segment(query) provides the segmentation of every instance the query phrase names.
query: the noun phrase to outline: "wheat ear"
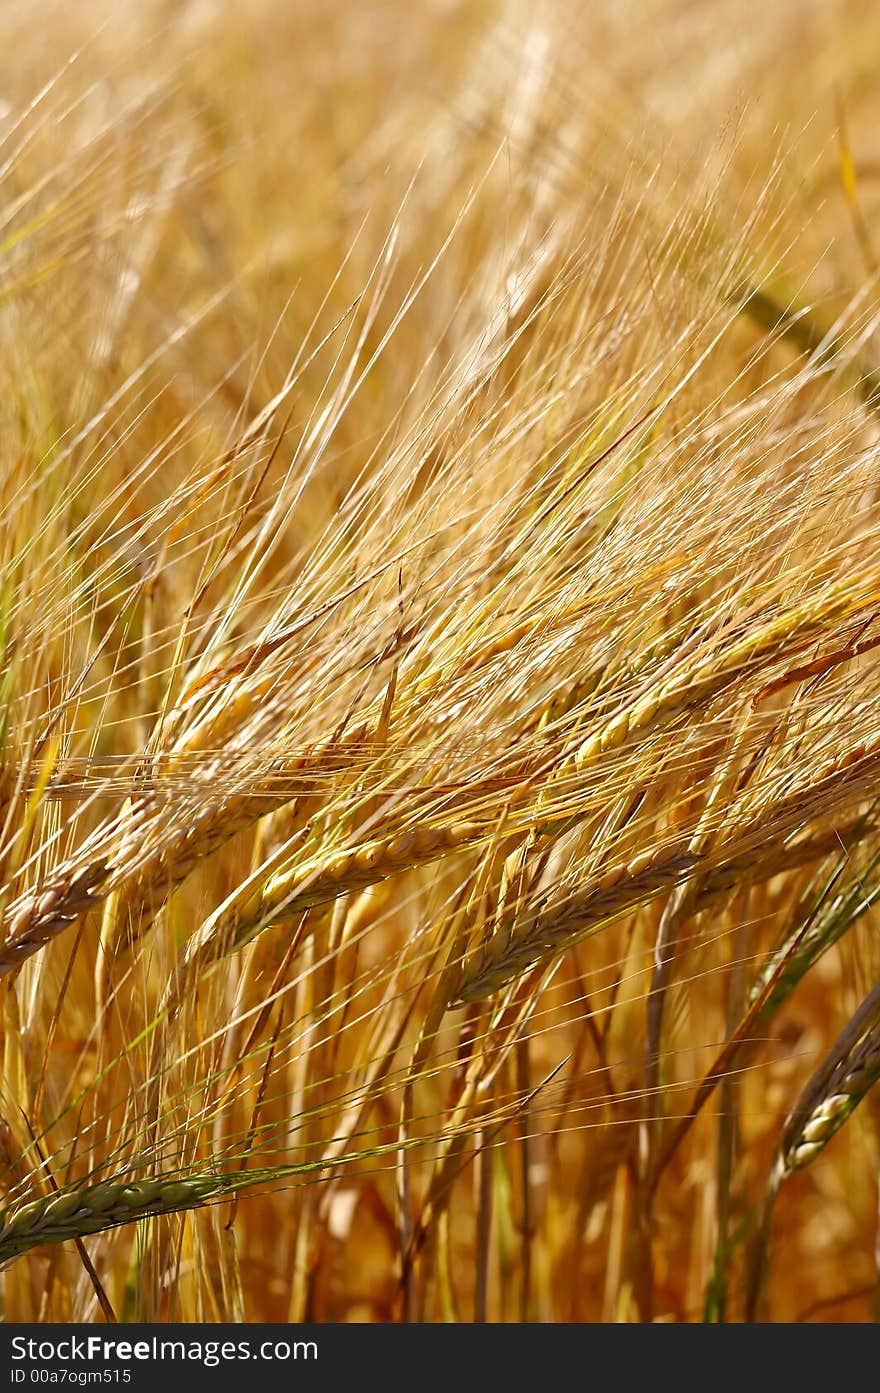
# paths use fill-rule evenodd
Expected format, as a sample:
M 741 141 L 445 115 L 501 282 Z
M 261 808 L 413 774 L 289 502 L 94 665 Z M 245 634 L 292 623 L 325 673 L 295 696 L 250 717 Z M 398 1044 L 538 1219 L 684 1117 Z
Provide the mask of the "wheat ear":
M 539 959 L 564 950 L 606 920 L 687 879 L 695 867 L 707 865 L 702 894 L 710 898 L 722 892 L 746 871 L 758 875 L 763 860 L 772 865 L 784 839 L 812 820 L 865 793 L 880 766 L 880 734 L 868 744 L 860 744 L 819 768 L 811 780 L 776 802 L 750 824 L 731 834 L 706 865 L 706 858 L 693 854 L 689 839 L 646 851 L 631 861 L 609 869 L 587 886 L 539 904 L 531 913 L 518 915 L 515 930 L 497 932 L 488 942 L 481 945 L 465 963 L 457 999 L 462 1002 L 477 1000 L 495 991 Z
M 781 1185 L 797 1171 L 811 1164 L 848 1120 L 863 1099 L 880 1077 L 880 987 L 880 983 L 868 994 L 805 1086 L 784 1127 L 778 1152 L 766 1188 L 750 1256 L 746 1306 L 747 1319 L 754 1319 L 766 1275 L 773 1211 Z

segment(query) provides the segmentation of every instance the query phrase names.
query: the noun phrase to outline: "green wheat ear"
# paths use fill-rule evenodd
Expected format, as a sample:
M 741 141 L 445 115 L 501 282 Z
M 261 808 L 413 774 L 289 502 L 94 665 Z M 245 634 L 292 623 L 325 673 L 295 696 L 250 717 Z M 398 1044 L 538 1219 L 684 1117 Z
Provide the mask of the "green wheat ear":
M 216 1200 L 280 1181 L 317 1176 L 327 1170 L 326 1162 L 321 1160 L 242 1170 L 214 1171 L 189 1175 L 167 1174 L 134 1181 L 108 1181 L 67 1190 L 7 1208 L 0 1214 L 0 1266 L 36 1247 L 80 1238 L 152 1217 L 175 1214 L 204 1206 Z M 356 1154 L 362 1159 L 398 1152 L 396 1147 L 379 1146 L 364 1149 Z
M 233 1173 L 225 1176 L 207 1175 L 157 1177 L 135 1182 L 107 1182 L 57 1194 L 7 1209 L 0 1224 L 0 1264 L 5 1262 L 36 1246 L 67 1241 L 156 1215 L 176 1213 L 201 1205 L 224 1194 L 277 1177 L 278 1172 L 265 1171 Z

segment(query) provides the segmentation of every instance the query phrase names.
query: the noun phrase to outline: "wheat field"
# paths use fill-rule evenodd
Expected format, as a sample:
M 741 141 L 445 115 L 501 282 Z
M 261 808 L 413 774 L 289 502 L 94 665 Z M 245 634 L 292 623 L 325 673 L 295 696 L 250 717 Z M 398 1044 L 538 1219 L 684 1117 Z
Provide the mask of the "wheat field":
M 880 24 L 871 0 L 420 0 L 83 1 L 7 0 L 0 10 L 0 550 L 0 1204 L 0 1313 L 5 1321 L 871 1321 L 879 1315 L 880 967 L 875 903 L 880 895 Z

